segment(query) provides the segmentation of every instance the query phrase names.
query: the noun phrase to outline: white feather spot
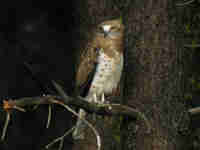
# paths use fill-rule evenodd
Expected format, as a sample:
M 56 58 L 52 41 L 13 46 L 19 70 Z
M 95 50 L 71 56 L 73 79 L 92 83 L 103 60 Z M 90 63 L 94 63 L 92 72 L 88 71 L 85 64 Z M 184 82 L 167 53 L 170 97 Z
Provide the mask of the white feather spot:
M 110 30 L 111 26 L 112 25 L 104 25 L 103 27 L 104 31 L 108 32 Z

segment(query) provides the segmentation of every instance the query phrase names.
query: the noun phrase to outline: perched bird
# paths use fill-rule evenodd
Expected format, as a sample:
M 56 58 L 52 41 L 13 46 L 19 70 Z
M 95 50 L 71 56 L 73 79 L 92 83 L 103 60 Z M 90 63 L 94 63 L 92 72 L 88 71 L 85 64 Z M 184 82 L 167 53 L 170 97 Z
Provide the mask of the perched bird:
M 85 92 L 85 99 L 90 102 L 95 102 L 100 103 L 104 102 L 104 95 L 110 95 L 113 93 L 117 92 L 117 88 L 119 84 L 122 72 L 123 66 L 123 53 L 124 49 L 123 44 L 124 26 L 122 23 L 121 19 L 114 19 L 112 20 L 108 20 L 101 23 L 94 28 L 93 36 L 81 53 L 81 55 L 79 59 L 79 63 L 76 74 L 76 88 L 78 92 L 79 90 L 79 95 L 84 96 L 80 94 Z M 75 129 L 73 133 L 73 139 L 84 139 L 84 131 L 86 128 L 86 126 L 82 120 L 78 119 Z M 80 109 L 79 112 L 80 117 L 84 118 L 86 116 L 86 112 L 82 109 Z

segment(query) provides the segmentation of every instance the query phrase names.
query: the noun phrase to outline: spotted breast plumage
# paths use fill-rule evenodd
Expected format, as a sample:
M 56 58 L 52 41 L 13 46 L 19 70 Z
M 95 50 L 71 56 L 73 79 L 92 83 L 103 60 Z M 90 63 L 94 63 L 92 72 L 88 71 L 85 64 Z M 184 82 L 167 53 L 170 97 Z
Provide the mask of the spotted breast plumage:
M 116 19 L 110 20 L 105 21 L 98 25 L 94 30 L 93 36 L 91 40 L 87 43 L 86 47 L 81 54 L 77 71 L 76 76 L 76 88 L 80 96 L 82 91 L 87 91 L 85 95 L 85 99 L 90 102 L 94 101 L 99 102 L 104 101 L 104 95 L 108 95 L 116 92 L 121 77 L 123 66 L 123 58 L 124 60 L 123 53 L 124 49 L 123 46 L 123 42 L 124 26 L 121 21 L 121 19 Z M 85 124 L 79 118 L 76 124 L 76 127 L 73 133 L 73 139 L 84 139 L 84 134 Z M 86 115 L 85 111 L 81 108 L 79 112 L 80 117 L 85 117 Z M 88 90 L 84 90 L 87 86 Z M 89 86 L 85 85 L 89 84 Z

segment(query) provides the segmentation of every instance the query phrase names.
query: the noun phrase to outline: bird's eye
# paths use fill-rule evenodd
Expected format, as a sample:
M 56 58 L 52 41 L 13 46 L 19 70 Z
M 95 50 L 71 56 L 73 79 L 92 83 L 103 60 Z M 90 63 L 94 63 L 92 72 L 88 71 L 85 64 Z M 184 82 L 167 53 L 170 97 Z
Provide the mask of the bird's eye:
M 101 25 L 100 27 L 99 25 L 98 30 L 99 33 L 103 33 L 104 31 Z

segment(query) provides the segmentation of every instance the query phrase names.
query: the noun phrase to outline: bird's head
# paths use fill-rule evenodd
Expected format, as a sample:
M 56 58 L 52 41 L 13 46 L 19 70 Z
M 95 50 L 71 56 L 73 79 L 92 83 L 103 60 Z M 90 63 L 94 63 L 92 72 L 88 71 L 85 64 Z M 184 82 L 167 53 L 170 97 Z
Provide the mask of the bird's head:
M 97 30 L 98 34 L 101 36 L 102 36 L 107 39 L 112 39 L 121 38 L 121 36 L 123 36 L 124 29 L 124 25 L 122 23 L 121 19 L 115 19 L 113 20 L 109 20 L 105 21 L 98 25 Z

